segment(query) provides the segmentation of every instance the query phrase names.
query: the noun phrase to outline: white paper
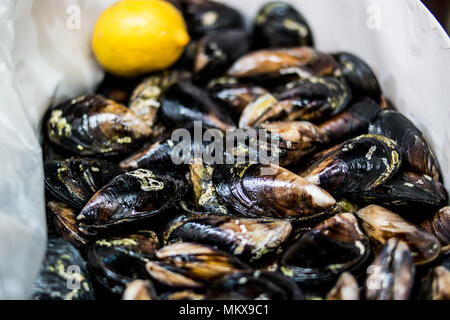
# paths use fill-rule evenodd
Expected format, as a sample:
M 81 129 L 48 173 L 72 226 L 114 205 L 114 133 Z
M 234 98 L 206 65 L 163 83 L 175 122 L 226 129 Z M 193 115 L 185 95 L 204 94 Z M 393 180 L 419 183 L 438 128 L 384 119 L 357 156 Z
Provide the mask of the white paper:
M 103 76 L 93 58 L 90 49 L 90 36 L 97 17 L 113 0 L 0 0 L 0 299 L 23 299 L 29 296 L 33 280 L 38 272 L 45 249 L 46 234 L 43 177 L 39 131 L 42 116 L 50 103 L 91 91 Z M 447 105 L 450 100 L 450 40 L 434 18 L 418 0 L 294 0 L 289 2 L 297 6 L 311 24 L 318 49 L 326 51 L 346 50 L 361 56 L 371 65 L 378 77 L 385 93 L 404 114 L 412 119 L 425 134 L 436 154 L 445 178 L 446 187 L 450 190 L 450 110 Z M 228 4 L 240 9 L 249 17 L 253 17 L 257 10 L 265 1 L 257 0 L 226 0 Z

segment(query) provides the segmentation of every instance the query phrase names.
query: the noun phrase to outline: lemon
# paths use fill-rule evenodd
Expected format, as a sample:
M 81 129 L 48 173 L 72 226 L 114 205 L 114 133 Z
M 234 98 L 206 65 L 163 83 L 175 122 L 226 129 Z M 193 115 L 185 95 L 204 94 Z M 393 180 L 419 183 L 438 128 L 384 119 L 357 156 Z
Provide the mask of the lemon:
M 132 77 L 168 68 L 179 59 L 190 40 L 184 19 L 180 12 L 171 4 L 162 0 L 122 0 L 105 10 L 97 21 L 92 39 L 92 47 L 97 60 L 110 73 L 123 77 Z

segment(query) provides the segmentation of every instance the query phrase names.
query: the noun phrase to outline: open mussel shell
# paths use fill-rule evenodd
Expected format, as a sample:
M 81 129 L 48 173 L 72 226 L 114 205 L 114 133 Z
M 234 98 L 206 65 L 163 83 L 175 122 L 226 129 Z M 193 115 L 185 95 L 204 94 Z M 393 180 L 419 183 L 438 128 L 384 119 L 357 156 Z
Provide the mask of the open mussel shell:
M 169 225 L 165 234 L 165 242 L 170 243 L 179 241 L 188 242 L 195 242 L 215 246 L 224 251 L 229 252 L 243 261 L 253 262 L 261 259 L 275 252 L 288 238 L 292 229 L 291 223 L 287 221 L 263 218 L 255 219 L 235 217 L 224 217 L 209 215 L 188 218 L 181 222 L 176 220 Z
M 430 270 L 427 276 L 423 279 L 419 294 L 419 299 L 424 300 L 450 300 L 450 269 L 443 266 L 437 266 Z
M 340 301 L 349 300 L 360 300 L 360 291 L 358 283 L 354 276 L 350 272 L 345 272 L 340 275 L 334 287 L 328 292 L 326 296 L 326 300 L 336 300 Z
M 334 216 L 320 223 L 311 230 L 302 235 L 294 244 L 287 248 L 282 257 L 280 263 L 280 269 L 285 275 L 290 277 L 296 281 L 307 285 L 311 285 L 328 283 L 337 279 L 342 272 L 346 271 L 350 272 L 355 271 L 359 271 L 366 262 L 371 252 L 368 238 L 362 232 L 355 216 L 349 213 L 342 213 Z
M 49 239 L 45 258 L 39 275 L 35 281 L 32 290 L 31 299 L 38 300 L 94 300 L 94 292 L 86 262 L 75 248 L 67 241 L 60 239 Z
M 362 226 L 368 235 L 376 250 L 380 250 L 383 245 L 391 238 L 394 237 L 405 242 L 411 250 L 415 264 L 420 265 L 432 262 L 438 257 L 441 249 L 441 245 L 436 237 L 427 231 L 405 220 L 398 215 L 380 206 L 375 205 L 371 205 L 359 210 L 357 214 L 362 223 Z
M 156 251 L 159 247 L 159 243 L 157 235 L 153 232 L 149 231 L 142 231 L 134 234 L 96 240 L 90 244 L 87 250 L 87 259 L 90 267 L 97 282 L 106 293 L 116 296 L 121 296 L 127 287 L 132 281 L 140 279 L 148 279 L 145 269 L 145 263 L 154 257 Z
M 58 202 L 50 201 L 47 205 L 50 215 L 50 221 L 52 221 L 53 226 L 57 232 L 58 236 L 68 241 L 77 248 L 81 248 L 88 242 L 88 238 L 84 234 L 80 232 L 78 228 L 78 224 L 76 218 L 78 212 L 64 203 Z
M 341 143 L 342 142 L 353 137 L 366 133 L 371 122 L 375 117 L 380 109 L 380 106 L 370 99 L 366 98 L 352 103 L 348 109 L 319 125 L 320 129 L 325 132 L 331 144 Z
M 276 122 L 264 123 L 258 127 L 266 130 L 270 134 L 272 139 L 277 139 L 279 142 L 279 147 L 281 151 L 280 164 L 282 166 L 286 166 L 290 164 L 298 162 L 303 157 L 313 152 L 320 146 L 325 145 L 328 141 L 327 135 L 320 129 L 312 123 L 305 121 L 295 121 L 289 122 Z
M 365 285 L 365 295 L 367 300 L 409 300 L 414 282 L 415 272 L 415 268 L 411 251 L 406 243 L 395 238 L 391 238 L 386 243 L 371 265 L 368 267 L 367 272 L 368 273 Z
M 259 11 L 254 21 L 254 43 L 257 48 L 276 48 L 302 46 L 313 46 L 314 42 L 312 32 L 304 17 L 293 7 L 286 2 L 278 1 L 274 1 L 266 4 Z
M 249 34 L 244 29 L 234 29 L 215 32 L 208 35 L 199 41 L 197 54 L 195 60 L 194 69 L 195 75 L 194 77 L 196 82 L 204 83 L 212 78 L 223 75 L 233 62 L 248 52 L 250 48 L 250 42 Z
M 412 171 L 423 175 L 427 175 L 436 180 L 440 180 L 439 166 L 435 157 L 431 149 L 427 143 L 420 130 L 408 119 L 404 115 L 394 110 L 386 109 L 380 111 L 369 127 L 369 133 L 383 135 L 397 142 L 401 151 L 405 170 Z
M 421 225 L 422 227 L 436 236 L 441 242 L 443 246 L 450 245 L 450 207 L 447 206 L 440 209 L 436 214 L 425 221 Z
M 99 95 L 87 95 L 63 103 L 49 110 L 46 120 L 47 131 L 50 141 L 62 148 L 83 156 L 91 156 L 95 155 L 102 156 L 122 155 L 139 148 L 143 141 L 151 135 L 151 128 L 133 112 L 124 106 Z
M 228 71 L 229 76 L 240 78 L 248 78 L 260 81 L 265 81 L 261 78 L 270 78 L 290 75 L 294 75 L 294 78 L 307 78 L 313 76 L 319 77 L 332 76 L 336 76 L 339 72 L 338 65 L 334 58 L 327 54 L 302 45 L 302 47 L 268 49 L 255 51 L 247 54 L 242 57 L 235 62 Z
M 303 300 L 304 296 L 297 284 L 289 278 L 277 272 L 257 271 L 246 271 L 232 274 L 221 279 L 213 284 L 206 294 L 206 299 L 213 300 Z
M 213 182 L 215 189 L 229 208 L 247 217 L 263 217 L 282 218 L 290 220 L 309 220 L 321 216 L 335 205 L 336 201 L 328 192 L 308 182 L 304 179 L 285 169 L 275 165 L 253 164 L 237 164 L 235 165 L 217 165 L 214 170 L 213 177 Z
M 284 107 L 284 112 L 287 114 L 283 117 L 288 120 L 301 120 L 316 121 L 337 115 L 347 107 L 352 97 L 351 91 L 345 82 L 337 78 L 329 77 L 318 78 L 317 76 L 296 80 L 276 89 L 275 97 L 281 102 Z
M 78 158 L 73 158 L 64 160 L 47 160 L 44 165 L 45 187 L 52 195 L 76 209 L 81 209 L 98 190 L 118 175 L 122 173 L 121 169 L 115 164 L 102 160 Z
M 179 0 L 182 13 L 183 13 L 188 29 L 189 33 L 193 39 L 198 39 L 212 32 L 224 30 L 237 29 L 243 29 L 245 26 L 245 22 L 243 17 L 239 11 L 226 5 L 226 4 L 214 1 L 206 0 L 195 1 L 189 0 Z
M 135 280 L 127 285 L 126 289 L 123 294 L 122 300 L 129 301 L 141 301 L 158 300 L 158 296 L 156 292 L 152 282 L 148 280 Z
M 180 81 L 173 85 L 166 91 L 162 100 L 162 113 L 165 119 L 181 127 L 192 127 L 195 121 L 202 121 L 204 126 L 224 130 L 236 127 L 232 120 L 226 111 L 224 111 L 222 106 L 213 101 L 206 91 L 194 85 L 188 81 Z
M 401 164 L 401 154 L 396 143 L 388 138 L 377 135 L 363 135 L 347 141 L 332 150 L 309 168 L 302 175 L 306 180 L 326 190 L 335 196 L 354 193 L 354 192 L 369 191 L 374 189 L 381 185 L 393 176 L 397 171 Z
M 421 175 L 411 172 L 400 172 L 387 182 L 375 189 L 361 193 L 355 192 L 348 196 L 363 207 L 370 204 L 377 204 L 392 210 L 411 221 L 421 223 L 434 212 L 446 204 L 448 199 L 446 191 L 443 185 L 438 181 L 432 179 L 428 176 Z
M 174 288 L 203 288 L 209 285 L 213 282 L 229 274 L 250 269 L 247 265 L 243 263 L 234 256 L 205 245 L 194 243 L 185 243 L 181 242 L 164 247 L 156 253 L 157 261 L 149 261 L 146 265 L 146 269 L 150 276 L 156 281 L 166 286 Z
M 119 176 L 114 179 L 104 187 L 97 192 L 81 211 L 77 218 L 80 223 L 80 227 L 86 234 L 95 234 L 99 231 L 120 225 L 142 221 L 163 213 L 177 203 L 183 197 L 187 190 L 187 188 L 183 180 L 170 175 L 144 169 L 140 169 Z
M 166 89 L 178 81 L 188 79 L 190 78 L 190 73 L 185 71 L 172 70 L 170 71 L 165 71 L 151 76 L 143 80 L 135 89 L 131 96 L 130 100 L 129 109 L 135 113 L 139 117 L 151 128 L 155 125 L 161 105 L 161 98 Z
M 339 64 L 343 77 L 350 87 L 355 97 L 370 97 L 378 101 L 381 95 L 381 89 L 377 78 L 371 68 L 360 58 L 352 54 L 344 52 L 340 52 L 333 55 Z

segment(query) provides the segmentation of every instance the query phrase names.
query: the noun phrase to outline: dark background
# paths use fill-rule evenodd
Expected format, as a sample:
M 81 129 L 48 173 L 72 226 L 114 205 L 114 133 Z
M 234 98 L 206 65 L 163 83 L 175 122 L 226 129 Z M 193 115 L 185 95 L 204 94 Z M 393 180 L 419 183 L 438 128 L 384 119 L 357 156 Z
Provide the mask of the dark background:
M 447 32 L 448 35 L 450 32 L 450 0 L 421 0 L 435 16 Z

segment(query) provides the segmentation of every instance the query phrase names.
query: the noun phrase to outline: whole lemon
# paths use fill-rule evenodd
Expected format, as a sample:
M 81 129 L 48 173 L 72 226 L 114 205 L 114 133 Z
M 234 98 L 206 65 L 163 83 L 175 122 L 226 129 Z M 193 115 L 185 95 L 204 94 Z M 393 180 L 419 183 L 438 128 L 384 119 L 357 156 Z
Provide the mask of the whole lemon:
M 98 61 L 107 71 L 118 76 L 127 77 L 132 77 L 159 70 L 168 68 L 179 59 L 190 40 L 184 19 L 180 12 L 171 4 L 162 0 L 122 0 L 105 10 L 97 22 L 93 35 L 92 42 L 93 51 Z

